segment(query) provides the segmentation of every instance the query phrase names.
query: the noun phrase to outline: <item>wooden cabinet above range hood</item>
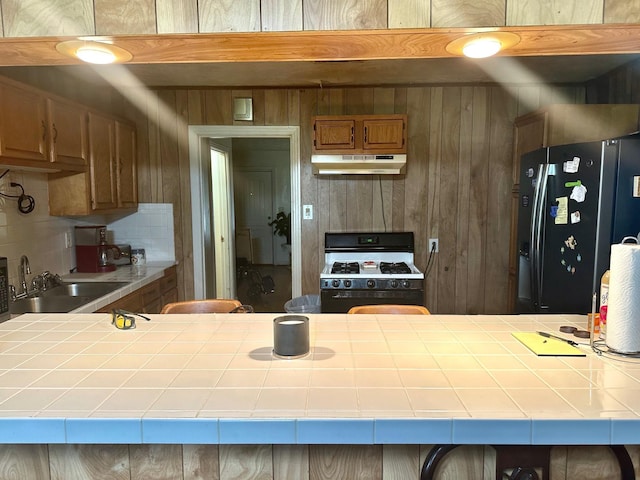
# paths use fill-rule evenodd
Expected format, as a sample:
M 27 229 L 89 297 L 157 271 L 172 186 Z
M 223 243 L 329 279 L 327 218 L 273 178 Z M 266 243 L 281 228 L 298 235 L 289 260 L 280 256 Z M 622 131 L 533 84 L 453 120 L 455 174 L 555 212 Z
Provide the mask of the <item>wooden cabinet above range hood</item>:
M 312 164 L 316 174 L 397 174 L 404 173 L 407 148 L 407 116 L 398 114 L 382 115 L 317 116 L 313 118 L 313 147 Z

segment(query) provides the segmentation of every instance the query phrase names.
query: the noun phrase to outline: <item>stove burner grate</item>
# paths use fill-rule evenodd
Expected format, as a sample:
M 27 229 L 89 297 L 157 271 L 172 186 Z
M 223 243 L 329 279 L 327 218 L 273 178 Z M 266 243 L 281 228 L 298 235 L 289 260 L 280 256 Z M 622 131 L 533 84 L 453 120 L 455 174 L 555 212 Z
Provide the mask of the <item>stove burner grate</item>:
M 380 269 L 381 273 L 386 274 L 410 274 L 411 270 L 405 262 L 380 262 Z
M 360 270 L 358 262 L 334 262 L 332 266 L 331 273 L 334 274 L 358 274 Z

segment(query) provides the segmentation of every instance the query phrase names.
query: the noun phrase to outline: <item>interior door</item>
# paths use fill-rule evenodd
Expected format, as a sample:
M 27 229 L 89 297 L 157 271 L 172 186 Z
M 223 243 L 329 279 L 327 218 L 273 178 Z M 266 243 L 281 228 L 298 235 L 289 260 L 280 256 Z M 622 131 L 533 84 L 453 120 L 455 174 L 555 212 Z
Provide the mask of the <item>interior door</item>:
M 211 148 L 211 186 L 212 196 L 211 223 L 212 227 L 211 242 L 214 253 L 214 260 L 211 266 L 215 265 L 215 298 L 236 298 L 235 271 L 235 241 L 233 233 L 233 195 L 229 190 L 231 171 L 229 151 L 212 143 Z
M 251 235 L 253 263 L 269 265 L 273 264 L 273 230 L 268 224 L 273 218 L 272 191 L 272 172 L 268 170 L 258 170 L 240 169 L 234 177 L 234 186 L 236 213 L 236 229 L 249 229 Z

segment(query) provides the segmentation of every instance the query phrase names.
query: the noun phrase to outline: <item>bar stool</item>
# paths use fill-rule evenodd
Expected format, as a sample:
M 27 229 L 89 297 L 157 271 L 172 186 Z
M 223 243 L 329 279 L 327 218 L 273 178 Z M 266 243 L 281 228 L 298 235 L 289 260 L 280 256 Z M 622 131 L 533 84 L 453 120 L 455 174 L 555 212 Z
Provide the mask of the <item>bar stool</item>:
M 378 305 L 371 305 L 355 306 L 349 309 L 348 314 L 414 314 L 429 315 L 430 313 L 428 309 L 423 306 L 417 305 L 380 304 Z
M 195 313 L 230 313 L 243 306 L 240 301 L 233 299 L 206 299 L 204 300 L 193 300 L 189 301 L 175 302 L 164 305 L 160 313 L 162 314 Z
M 500 445 L 492 446 L 496 451 L 496 480 L 502 480 L 506 478 L 510 480 L 550 480 L 550 452 L 553 446 L 543 445 Z M 439 463 L 446 455 L 460 445 L 435 445 L 425 459 L 421 472 L 420 480 L 433 480 Z M 620 480 L 635 480 L 635 475 L 633 464 L 625 447 L 618 445 L 609 446 L 617 459 L 621 474 Z M 503 472 L 512 468 L 512 472 L 508 477 L 504 476 Z M 536 468 L 542 471 L 542 478 L 537 475 Z

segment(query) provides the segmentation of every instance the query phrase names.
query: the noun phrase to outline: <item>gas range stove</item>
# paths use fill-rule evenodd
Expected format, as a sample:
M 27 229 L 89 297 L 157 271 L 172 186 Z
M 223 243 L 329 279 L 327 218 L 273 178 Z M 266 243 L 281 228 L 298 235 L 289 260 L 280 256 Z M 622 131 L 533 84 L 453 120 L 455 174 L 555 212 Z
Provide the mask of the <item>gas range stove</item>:
M 414 241 L 412 232 L 384 232 L 380 233 L 325 233 L 325 265 L 320 275 L 322 312 L 345 312 L 352 306 L 358 305 L 388 303 L 423 305 L 424 275 L 414 264 Z

